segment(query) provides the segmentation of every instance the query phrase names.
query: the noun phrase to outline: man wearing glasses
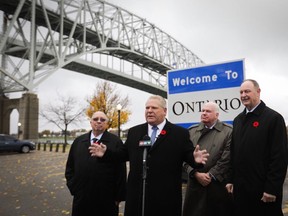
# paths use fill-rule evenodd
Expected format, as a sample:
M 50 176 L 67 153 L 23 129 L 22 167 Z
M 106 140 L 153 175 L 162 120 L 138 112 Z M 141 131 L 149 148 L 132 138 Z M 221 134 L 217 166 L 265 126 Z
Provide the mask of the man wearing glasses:
M 93 216 L 97 215 L 106 216 L 118 216 L 119 203 L 125 199 L 126 171 L 126 167 L 125 163 L 99 163 L 97 156 L 92 158 L 88 148 L 93 143 L 102 143 L 113 149 L 119 148 L 123 143 L 119 137 L 107 131 L 108 124 L 108 119 L 104 112 L 98 111 L 91 116 L 90 124 L 92 129 L 91 131 L 76 138 L 72 144 L 67 160 L 65 174 L 68 189 L 73 197 L 72 216 Z

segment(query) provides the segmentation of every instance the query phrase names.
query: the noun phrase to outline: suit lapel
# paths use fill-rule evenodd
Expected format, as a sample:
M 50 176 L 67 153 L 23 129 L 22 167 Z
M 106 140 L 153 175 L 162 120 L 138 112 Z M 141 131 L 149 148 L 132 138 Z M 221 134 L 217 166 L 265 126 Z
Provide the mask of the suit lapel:
M 88 149 L 91 144 L 90 138 L 91 136 L 91 132 L 93 131 L 90 131 L 90 132 L 86 134 L 86 135 L 82 141 L 83 143 L 84 141 L 84 144 L 87 148 Z

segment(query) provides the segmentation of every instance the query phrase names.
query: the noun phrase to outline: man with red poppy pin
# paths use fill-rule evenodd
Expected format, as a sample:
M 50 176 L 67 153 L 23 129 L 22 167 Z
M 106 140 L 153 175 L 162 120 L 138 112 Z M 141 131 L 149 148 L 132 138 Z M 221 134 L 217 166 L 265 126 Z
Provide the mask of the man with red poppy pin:
M 91 145 L 90 152 L 92 156 L 102 157 L 101 160 L 106 161 L 129 161 L 130 163 L 126 197 L 125 209 L 124 216 L 143 216 L 143 211 L 145 216 L 158 216 L 162 215 L 173 216 L 181 216 L 182 202 L 182 165 L 184 161 L 188 163 L 193 167 L 202 167 L 206 162 L 209 155 L 205 150 L 200 150 L 198 145 L 195 148 L 189 138 L 189 134 L 188 130 L 184 128 L 171 123 L 166 118 L 167 109 L 165 99 L 157 94 L 149 97 L 145 105 L 145 113 L 146 123 L 138 125 L 129 129 L 126 142 L 118 151 L 112 151 L 104 145 Z M 157 126 L 157 138 L 152 147 L 148 149 L 146 162 L 147 166 L 147 172 L 145 188 L 145 204 L 143 210 L 143 191 L 142 172 L 143 148 L 139 148 L 139 142 L 147 135 L 151 137 L 153 126 Z
M 285 122 L 283 117 L 277 112 L 266 106 L 264 102 L 260 99 L 260 94 L 261 90 L 256 80 L 248 79 L 243 81 L 240 88 L 240 98 L 243 104 L 247 108 L 234 119 L 230 155 L 231 153 L 231 175 L 229 183 L 225 186 L 229 192 L 233 193 L 234 201 L 234 215 L 238 216 L 249 215 L 274 216 L 283 216 L 282 209 L 283 186 L 287 170 L 287 138 Z

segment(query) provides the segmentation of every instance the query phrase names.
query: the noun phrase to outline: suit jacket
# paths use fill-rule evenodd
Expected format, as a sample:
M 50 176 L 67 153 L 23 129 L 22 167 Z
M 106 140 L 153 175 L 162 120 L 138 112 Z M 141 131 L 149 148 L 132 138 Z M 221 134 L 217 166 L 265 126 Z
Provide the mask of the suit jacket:
M 65 176 L 67 181 L 67 185 L 72 195 L 74 196 L 72 214 L 74 216 L 93 216 L 97 215 L 106 216 L 114 216 L 117 209 L 114 201 L 121 201 L 125 200 L 126 186 L 126 163 L 102 163 L 95 157 L 91 157 L 88 147 L 90 146 L 90 138 L 91 130 L 90 132 L 80 136 L 75 139 L 71 146 L 66 165 Z M 115 135 L 105 131 L 102 136 L 100 141 L 107 145 L 110 149 L 115 149 L 123 145 L 123 142 Z
M 187 129 L 175 125 L 167 121 L 161 133 L 152 147 L 148 149 L 147 160 L 147 172 L 145 196 L 145 216 L 157 216 L 161 215 L 170 216 L 181 216 L 182 198 L 182 180 L 181 176 L 182 172 L 182 163 L 185 161 L 193 166 L 195 166 L 193 154 L 194 148 L 192 143 L 189 138 L 189 134 Z M 143 166 L 143 147 L 139 147 L 139 142 L 148 133 L 148 124 L 146 123 L 134 127 L 129 130 L 126 142 L 120 151 L 114 152 L 108 150 L 104 156 L 105 159 L 122 160 L 122 161 L 129 160 L 130 162 L 130 169 L 128 179 L 126 200 L 125 207 L 125 216 L 141 216 L 142 209 L 143 187 L 143 180 L 142 176 Z

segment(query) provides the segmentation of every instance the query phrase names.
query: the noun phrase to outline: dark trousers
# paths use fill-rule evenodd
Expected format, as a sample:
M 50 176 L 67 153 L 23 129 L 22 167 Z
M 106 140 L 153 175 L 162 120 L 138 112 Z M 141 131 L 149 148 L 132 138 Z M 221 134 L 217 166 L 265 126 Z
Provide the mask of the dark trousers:
M 230 216 L 232 215 L 233 205 L 233 201 L 232 194 L 229 194 L 223 184 L 217 181 L 212 181 L 210 185 L 208 186 L 207 191 L 207 202 L 208 206 L 207 211 L 207 215 L 211 216 L 215 216 L 216 211 L 217 215 L 226 216 Z
M 272 216 L 283 216 L 282 207 L 282 195 L 279 195 L 276 200 L 276 202 L 265 203 L 261 200 L 263 193 L 262 191 L 255 191 L 250 189 L 242 188 L 236 188 L 236 190 L 234 186 L 234 211 L 233 216 L 251 215 Z

